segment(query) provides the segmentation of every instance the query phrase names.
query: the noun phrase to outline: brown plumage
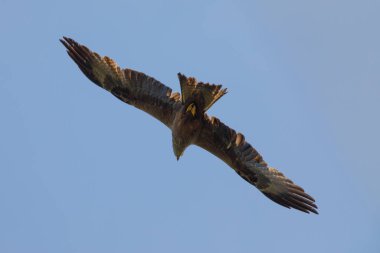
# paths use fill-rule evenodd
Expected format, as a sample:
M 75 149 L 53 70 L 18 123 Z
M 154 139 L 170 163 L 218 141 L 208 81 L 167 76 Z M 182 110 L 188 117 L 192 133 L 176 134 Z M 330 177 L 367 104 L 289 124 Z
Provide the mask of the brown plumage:
M 231 167 L 246 181 L 255 186 L 266 196 L 275 202 L 287 208 L 294 208 L 307 213 L 312 212 L 318 214 L 315 200 L 300 187 L 287 178 L 280 172 L 273 168 L 268 166 L 261 156 L 245 139 L 243 135 L 228 127 L 216 118 L 207 116 L 206 111 L 219 99 L 226 93 L 226 89 L 222 89 L 220 85 L 197 82 L 195 78 L 190 78 L 178 73 L 182 94 L 173 93 L 171 89 L 153 78 L 148 76 L 143 73 L 126 68 L 122 70 L 109 56 L 101 57 L 84 46 L 69 38 L 64 37 L 60 41 L 67 48 L 67 52 L 85 75 L 96 84 L 110 92 L 119 99 L 144 111 L 159 120 L 172 130 L 173 149 L 177 160 L 189 145 L 194 144 L 208 151 L 221 159 Z

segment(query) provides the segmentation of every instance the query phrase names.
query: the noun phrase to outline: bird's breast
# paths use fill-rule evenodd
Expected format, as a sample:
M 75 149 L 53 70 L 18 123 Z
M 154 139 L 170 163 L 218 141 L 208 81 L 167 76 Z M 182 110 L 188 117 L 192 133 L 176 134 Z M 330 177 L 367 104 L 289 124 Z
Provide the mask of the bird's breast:
M 174 123 L 172 130 L 173 137 L 182 139 L 186 140 L 191 143 L 198 137 L 201 130 L 202 126 L 201 120 L 195 119 L 197 118 L 187 117 L 182 117 L 180 118 L 175 120 Z

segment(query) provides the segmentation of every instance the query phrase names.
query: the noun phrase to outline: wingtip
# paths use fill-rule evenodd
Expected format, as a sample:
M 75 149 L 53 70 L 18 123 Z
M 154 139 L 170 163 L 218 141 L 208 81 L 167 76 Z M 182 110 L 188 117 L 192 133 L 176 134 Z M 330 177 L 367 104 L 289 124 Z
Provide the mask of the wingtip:
M 75 46 L 81 46 L 80 44 L 73 39 L 69 37 L 63 36 L 61 36 L 63 37 L 58 40 L 67 48 L 69 48 Z
M 69 38 L 65 36 L 61 36 L 63 37 L 59 38 L 59 41 L 62 43 L 68 42 L 70 38 Z
M 65 46 L 65 48 L 69 51 L 72 46 L 72 44 L 74 41 L 74 40 L 64 36 L 61 36 L 63 37 L 58 40 Z
M 59 40 L 64 46 L 66 42 L 66 41 L 64 36 L 61 38 L 59 38 Z
M 293 194 L 277 195 L 266 192 L 263 192 L 263 194 L 276 203 L 287 208 L 295 209 L 309 214 L 310 213 L 319 214 L 317 210 L 319 208 L 318 207 L 314 202 L 307 199 L 302 196 L 298 196 Z
M 317 215 L 319 215 L 319 211 L 318 213 L 317 209 L 312 208 L 310 209 L 309 209 L 307 213 L 313 213 Z
M 63 37 L 59 40 L 65 40 L 63 41 L 69 42 L 74 41 L 72 38 L 64 36 L 61 36 Z

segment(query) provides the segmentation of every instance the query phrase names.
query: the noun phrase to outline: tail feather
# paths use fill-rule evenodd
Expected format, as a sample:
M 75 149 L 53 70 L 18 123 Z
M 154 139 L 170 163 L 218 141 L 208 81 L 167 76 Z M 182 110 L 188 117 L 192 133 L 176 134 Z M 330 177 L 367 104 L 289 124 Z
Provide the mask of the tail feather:
M 225 94 L 227 93 L 227 89 L 222 89 L 222 85 L 216 85 L 207 83 L 199 82 L 193 77 L 189 77 L 189 78 L 182 74 L 178 72 L 178 77 L 180 82 L 182 99 L 182 103 L 186 103 L 186 101 L 192 97 L 196 93 L 202 96 L 204 104 L 203 103 L 202 108 L 203 112 L 205 112 L 219 99 Z

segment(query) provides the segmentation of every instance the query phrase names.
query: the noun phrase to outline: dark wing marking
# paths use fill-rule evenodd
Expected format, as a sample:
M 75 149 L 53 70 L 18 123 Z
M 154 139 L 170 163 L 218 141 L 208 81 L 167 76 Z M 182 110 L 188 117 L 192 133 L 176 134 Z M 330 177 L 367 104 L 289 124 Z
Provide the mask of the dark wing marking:
M 199 137 L 194 144 L 198 145 L 221 159 L 231 167 L 245 180 L 255 186 L 266 196 L 275 202 L 287 208 L 294 208 L 307 213 L 312 212 L 318 214 L 314 199 L 310 196 L 300 187 L 295 184 L 289 179 L 285 177 L 282 173 L 273 168 L 268 166 L 259 153 L 245 140 L 243 135 L 230 128 L 214 117 L 210 118 L 206 115 L 204 126 Z
M 192 97 L 192 93 L 199 91 L 202 95 L 204 99 L 204 105 L 203 112 L 205 112 L 220 98 L 227 93 L 227 89 L 221 89 L 222 85 L 216 85 L 207 83 L 199 82 L 194 78 L 192 77 L 187 78 L 184 74 L 178 73 L 178 77 L 180 82 L 182 98 L 182 103 L 185 103 L 188 98 Z
M 180 97 L 179 93 L 172 93 L 171 89 L 153 78 L 148 76 L 143 73 L 126 68 L 122 69 L 110 58 L 106 56 L 102 57 L 90 50 L 86 47 L 69 38 L 64 37 L 60 40 L 67 49 L 67 53 L 74 61 L 85 75 L 92 81 L 99 86 L 107 90 L 119 99 L 140 109 L 150 114 L 162 122 L 170 128 L 174 119 L 175 111 L 180 107 Z

